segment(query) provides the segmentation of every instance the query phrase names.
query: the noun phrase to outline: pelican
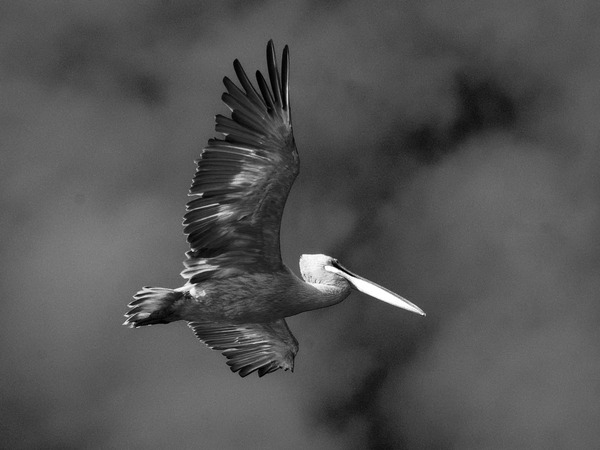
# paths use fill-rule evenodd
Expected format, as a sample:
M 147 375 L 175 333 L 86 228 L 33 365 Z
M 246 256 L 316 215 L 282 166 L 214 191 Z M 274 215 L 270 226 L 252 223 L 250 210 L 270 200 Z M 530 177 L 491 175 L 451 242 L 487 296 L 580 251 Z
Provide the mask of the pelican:
M 354 289 L 387 303 L 424 316 L 422 309 L 402 297 L 351 272 L 334 258 L 320 254 L 302 255 L 299 262 L 302 281 L 283 263 L 280 251 L 280 226 L 286 199 L 299 170 L 299 159 L 292 131 L 289 91 L 289 51 L 286 45 L 283 51 L 281 73 L 278 66 L 272 39 L 267 46 L 268 83 L 257 70 L 258 92 L 237 59 L 232 63 L 241 88 L 227 77 L 223 80 L 226 90 L 221 98 L 231 111 L 231 117 L 216 115 L 216 131 L 225 137 L 210 139 L 200 155 L 191 187 L 183 223 L 190 249 L 181 274 L 187 283 L 179 288 L 144 287 L 132 297 L 124 324 L 133 328 L 185 320 L 197 337 L 211 348 L 222 352 L 231 370 L 243 377 L 257 370 L 260 377 L 280 369 L 293 371 L 298 345 L 284 318 L 304 312 L 334 305 L 344 300 Z

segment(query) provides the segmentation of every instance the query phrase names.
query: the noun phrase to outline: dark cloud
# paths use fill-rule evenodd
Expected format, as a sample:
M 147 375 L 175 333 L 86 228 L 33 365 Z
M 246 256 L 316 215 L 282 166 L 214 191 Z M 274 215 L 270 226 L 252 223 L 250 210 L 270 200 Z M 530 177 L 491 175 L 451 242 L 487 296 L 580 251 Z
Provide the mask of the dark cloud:
M 148 447 L 262 448 L 273 445 L 290 448 L 504 448 L 589 447 L 598 441 L 598 322 L 600 187 L 597 181 L 600 105 L 598 42 L 599 7 L 590 1 L 565 2 L 386 2 L 377 6 L 353 0 L 326 5 L 312 2 L 31 2 L 7 1 L 0 6 L 0 184 L 2 215 L 0 295 L 2 299 L 0 389 L 1 436 L 10 448 L 143 446 Z M 426 319 L 409 315 L 355 294 L 340 306 L 291 318 L 290 325 L 301 343 L 295 372 L 242 380 L 229 373 L 220 355 L 203 347 L 182 324 L 131 331 L 120 325 L 129 297 L 142 285 L 177 286 L 185 246 L 180 224 L 195 157 L 213 132 L 213 115 L 227 111 L 220 101 L 223 75 L 233 76 L 232 61 L 238 57 L 249 71 L 264 69 L 264 47 L 269 38 L 291 47 L 293 116 L 303 166 L 283 220 L 283 257 L 294 270 L 300 253 L 326 252 L 341 258 L 348 267 L 408 297 L 428 312 Z

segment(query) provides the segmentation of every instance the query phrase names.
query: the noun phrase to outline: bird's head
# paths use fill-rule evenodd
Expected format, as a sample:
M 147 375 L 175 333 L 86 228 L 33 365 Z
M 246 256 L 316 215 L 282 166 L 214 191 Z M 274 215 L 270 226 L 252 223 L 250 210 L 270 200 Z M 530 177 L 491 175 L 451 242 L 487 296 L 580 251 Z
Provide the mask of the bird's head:
M 400 296 L 379 285 L 357 275 L 347 269 L 340 264 L 337 259 L 321 254 L 315 254 L 309 255 L 303 254 L 300 259 L 300 268 L 302 276 L 306 282 L 321 284 L 348 286 L 377 299 L 401 308 L 424 316 L 425 314 L 421 309 L 412 303 Z

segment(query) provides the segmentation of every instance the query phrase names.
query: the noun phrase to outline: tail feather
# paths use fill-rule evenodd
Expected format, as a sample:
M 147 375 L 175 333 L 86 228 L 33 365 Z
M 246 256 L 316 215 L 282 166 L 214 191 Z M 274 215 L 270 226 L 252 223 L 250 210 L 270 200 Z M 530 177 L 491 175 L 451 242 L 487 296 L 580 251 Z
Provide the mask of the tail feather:
M 148 325 L 163 323 L 167 323 L 178 320 L 176 302 L 184 297 L 184 293 L 171 289 L 156 287 L 144 287 L 132 297 L 135 299 L 127 305 L 131 309 L 125 314 L 126 320 L 123 324 L 132 328 Z

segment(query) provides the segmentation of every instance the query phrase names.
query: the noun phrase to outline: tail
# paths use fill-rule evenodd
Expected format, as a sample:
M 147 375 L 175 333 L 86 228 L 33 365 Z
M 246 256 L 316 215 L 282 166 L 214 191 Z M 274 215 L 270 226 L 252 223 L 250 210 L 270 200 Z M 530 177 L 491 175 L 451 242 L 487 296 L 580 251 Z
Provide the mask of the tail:
M 135 299 L 127 305 L 131 309 L 125 314 L 126 320 L 123 324 L 132 328 L 148 325 L 173 322 L 180 319 L 177 313 L 177 307 L 176 302 L 184 297 L 184 293 L 170 289 L 157 287 L 144 287 L 132 297 Z

